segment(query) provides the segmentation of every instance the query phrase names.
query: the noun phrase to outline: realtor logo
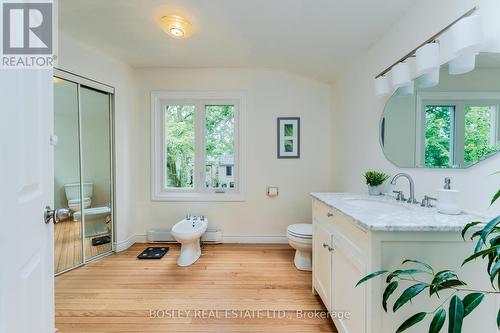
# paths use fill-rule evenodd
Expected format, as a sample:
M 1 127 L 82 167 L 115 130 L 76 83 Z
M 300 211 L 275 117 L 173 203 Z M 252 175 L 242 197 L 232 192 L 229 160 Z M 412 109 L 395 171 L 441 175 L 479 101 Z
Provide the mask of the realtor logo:
M 52 2 L 3 2 L 2 7 L 2 60 L 1 64 L 3 68 L 48 68 L 52 67 L 53 58 L 52 25 Z

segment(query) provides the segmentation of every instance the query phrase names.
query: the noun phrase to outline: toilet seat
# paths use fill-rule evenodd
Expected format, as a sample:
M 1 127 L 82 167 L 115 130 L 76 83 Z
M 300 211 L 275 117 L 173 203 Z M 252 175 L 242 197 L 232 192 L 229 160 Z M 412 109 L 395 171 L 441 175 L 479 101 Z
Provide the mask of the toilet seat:
M 68 208 L 73 211 L 79 211 L 81 210 L 81 206 L 80 199 L 70 199 L 72 200 L 68 200 Z M 91 205 L 91 199 L 87 197 L 84 197 L 83 200 L 83 207 L 85 208 L 89 208 Z
M 294 237 L 305 239 L 312 239 L 312 224 L 292 224 L 287 227 L 287 235 Z

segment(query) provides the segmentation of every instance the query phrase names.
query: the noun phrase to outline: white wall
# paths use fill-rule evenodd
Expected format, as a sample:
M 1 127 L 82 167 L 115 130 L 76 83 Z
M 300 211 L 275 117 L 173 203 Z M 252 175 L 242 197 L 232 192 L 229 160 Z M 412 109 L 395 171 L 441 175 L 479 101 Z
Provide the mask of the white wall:
M 188 213 L 206 215 L 209 219 L 209 227 L 219 227 L 223 229 L 225 236 L 285 236 L 286 226 L 293 223 L 311 223 L 311 205 L 309 192 L 328 190 L 332 171 L 330 165 L 331 143 L 330 134 L 332 130 L 330 115 L 330 86 L 319 82 L 284 72 L 271 70 L 229 69 L 136 69 L 138 93 L 138 106 L 133 119 L 135 126 L 130 138 L 133 176 L 132 193 L 132 211 L 136 234 L 143 235 L 151 227 L 170 227 Z M 247 92 L 246 111 L 246 131 L 247 189 L 246 202 L 152 202 L 150 191 L 150 96 L 151 90 L 242 90 Z M 276 122 L 278 116 L 301 116 L 301 159 L 276 159 Z M 266 185 L 280 186 L 280 195 L 274 199 L 266 196 Z
M 129 66 L 105 54 L 81 44 L 60 31 L 59 36 L 58 63 L 56 67 L 115 87 L 115 139 L 116 190 L 115 207 L 116 239 L 117 243 L 125 242 L 133 233 L 132 219 L 130 219 L 132 202 L 131 197 L 131 171 L 130 134 L 133 128 L 132 115 L 135 103 L 134 97 L 135 93 L 133 71 Z
M 334 127 L 333 135 L 334 169 L 333 189 L 337 191 L 351 191 L 360 192 L 366 190 L 361 174 L 368 169 L 381 169 L 391 174 L 403 171 L 411 174 L 416 184 L 416 194 L 420 199 L 424 194 L 435 195 L 437 188 L 441 187 L 444 177 L 451 176 L 455 188 L 461 190 L 461 202 L 464 209 L 495 214 L 500 213 L 500 202 L 489 209 L 488 205 L 491 195 L 500 187 L 500 175 L 490 176 L 495 171 L 500 170 L 500 156 L 498 155 L 468 169 L 460 170 L 400 169 L 386 160 L 378 141 L 379 120 L 387 98 L 375 97 L 373 87 L 373 78 L 381 71 L 475 5 L 479 4 L 482 16 L 488 22 L 486 36 L 500 36 L 499 21 L 495 16 L 500 10 L 500 2 L 493 0 L 446 0 L 438 1 L 426 0 L 420 2 L 409 12 L 379 41 L 366 52 L 334 85 L 332 96 Z M 403 184 L 403 179 L 399 187 L 407 191 L 408 184 Z

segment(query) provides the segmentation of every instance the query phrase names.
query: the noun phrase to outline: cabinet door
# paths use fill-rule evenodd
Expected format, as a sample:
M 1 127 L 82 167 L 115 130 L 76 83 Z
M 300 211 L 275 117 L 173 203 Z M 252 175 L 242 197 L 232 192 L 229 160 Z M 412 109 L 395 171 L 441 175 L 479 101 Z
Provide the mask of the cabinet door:
M 361 276 L 365 276 L 365 270 L 364 263 L 353 255 L 348 248 L 344 248 L 337 243 L 334 236 L 333 241 L 334 248 L 332 256 L 332 292 L 331 296 L 332 302 L 332 310 L 339 312 L 349 312 L 349 318 L 343 319 L 334 319 L 337 328 L 340 333 L 362 333 L 366 332 L 366 297 L 365 292 L 366 288 L 364 284 L 357 287 L 355 285 Z
M 331 273 L 331 263 L 332 265 L 331 253 L 328 248 L 332 246 L 332 235 L 326 226 L 314 219 L 313 232 L 313 259 L 314 281 L 314 287 L 328 309 L 331 309 L 331 284 L 332 280 Z

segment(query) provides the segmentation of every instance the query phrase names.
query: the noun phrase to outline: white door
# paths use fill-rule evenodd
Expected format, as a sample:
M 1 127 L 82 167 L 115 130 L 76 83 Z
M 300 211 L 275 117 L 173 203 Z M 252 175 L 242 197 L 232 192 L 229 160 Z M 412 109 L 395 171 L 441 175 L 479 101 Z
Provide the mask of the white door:
M 53 253 L 53 225 L 44 223 L 43 213 L 46 205 L 52 205 L 53 179 L 52 150 L 49 141 L 52 128 L 52 70 L 14 69 L 0 70 L 0 252 L 0 333 L 54 333 L 54 284 Z

